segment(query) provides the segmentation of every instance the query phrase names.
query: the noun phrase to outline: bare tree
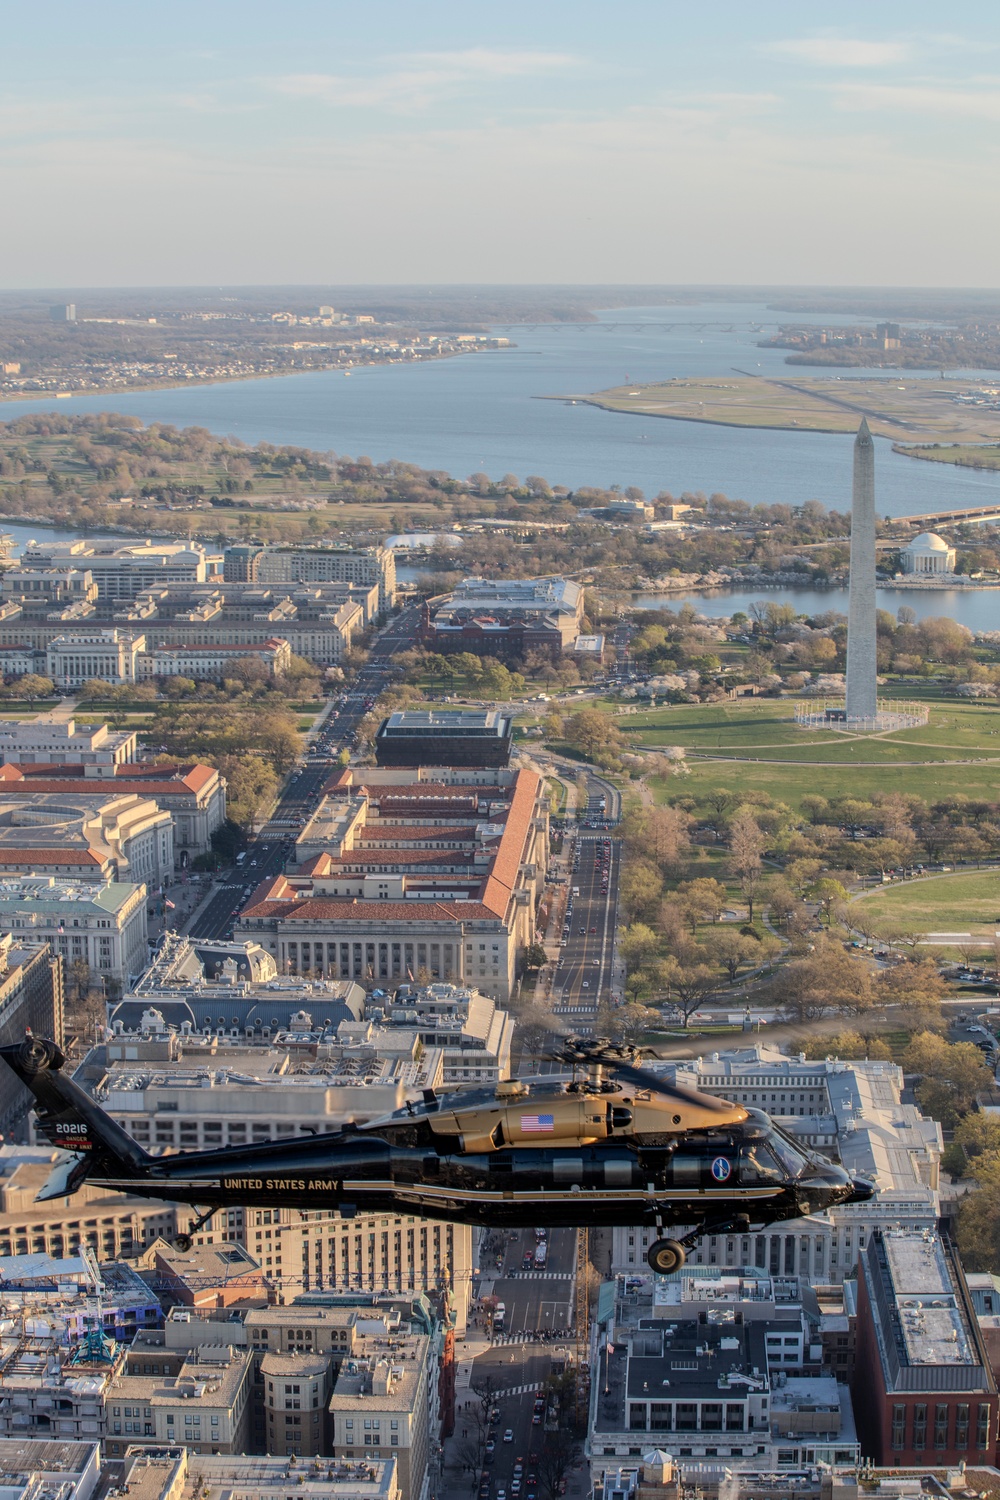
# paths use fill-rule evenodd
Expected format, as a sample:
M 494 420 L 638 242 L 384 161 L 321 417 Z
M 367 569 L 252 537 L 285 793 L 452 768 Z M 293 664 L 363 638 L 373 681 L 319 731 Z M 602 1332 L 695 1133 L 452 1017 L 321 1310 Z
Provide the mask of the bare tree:
M 748 904 L 749 921 L 753 922 L 754 904 L 763 874 L 762 858 L 766 845 L 765 835 L 750 810 L 745 808 L 737 813 L 730 825 L 730 852 L 728 862 L 730 870 L 739 880 L 741 891 Z

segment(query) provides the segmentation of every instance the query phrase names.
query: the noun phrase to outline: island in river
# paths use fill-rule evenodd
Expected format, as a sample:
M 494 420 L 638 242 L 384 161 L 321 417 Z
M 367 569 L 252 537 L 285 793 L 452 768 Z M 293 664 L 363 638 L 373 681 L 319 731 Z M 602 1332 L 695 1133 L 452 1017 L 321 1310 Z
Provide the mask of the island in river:
M 890 439 L 898 451 L 908 455 L 960 463 L 994 467 L 1000 460 L 1000 385 L 951 380 L 865 378 L 789 379 L 738 374 L 730 378 L 674 378 L 663 382 L 630 384 L 599 392 L 558 398 L 583 402 L 619 413 L 730 426 L 847 434 L 853 432 L 864 415 L 875 434 Z

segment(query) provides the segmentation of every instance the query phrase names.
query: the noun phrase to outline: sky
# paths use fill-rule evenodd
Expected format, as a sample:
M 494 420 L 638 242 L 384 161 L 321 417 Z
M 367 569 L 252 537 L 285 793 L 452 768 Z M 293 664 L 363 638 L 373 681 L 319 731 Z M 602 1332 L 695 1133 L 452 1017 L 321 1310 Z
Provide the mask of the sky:
M 685 283 L 996 286 L 1000 236 L 1000 6 L 975 0 L 953 7 L 916 0 L 822 6 L 771 0 L 569 0 L 362 0 L 149 0 L 51 0 L 46 6 L 6 6 L 0 38 L 0 287 L 425 283 Z

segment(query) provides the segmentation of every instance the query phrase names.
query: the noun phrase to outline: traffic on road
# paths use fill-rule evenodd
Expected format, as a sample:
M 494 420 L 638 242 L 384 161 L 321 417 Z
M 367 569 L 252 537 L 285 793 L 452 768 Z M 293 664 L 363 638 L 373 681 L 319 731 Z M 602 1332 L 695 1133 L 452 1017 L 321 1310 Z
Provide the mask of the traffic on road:
M 402 610 L 378 636 L 354 683 L 331 704 L 307 757 L 290 772 L 267 824 L 248 840 L 245 852 L 231 877 L 220 886 L 192 923 L 189 931 L 195 938 L 220 939 L 231 935 L 238 915 L 260 883 L 282 872 L 299 831 L 319 801 L 323 790 L 337 764 L 341 751 L 354 747 L 358 725 L 393 679 L 392 655 L 413 647 L 419 622 L 419 609 L 414 605 Z

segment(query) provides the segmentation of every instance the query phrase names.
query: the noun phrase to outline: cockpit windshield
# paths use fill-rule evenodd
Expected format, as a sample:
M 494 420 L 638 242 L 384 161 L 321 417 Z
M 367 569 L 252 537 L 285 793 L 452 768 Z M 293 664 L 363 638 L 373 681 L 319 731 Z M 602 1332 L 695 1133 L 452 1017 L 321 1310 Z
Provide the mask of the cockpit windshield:
M 767 1142 L 778 1158 L 785 1173 L 790 1178 L 799 1178 L 811 1164 L 808 1156 L 775 1126 Z

